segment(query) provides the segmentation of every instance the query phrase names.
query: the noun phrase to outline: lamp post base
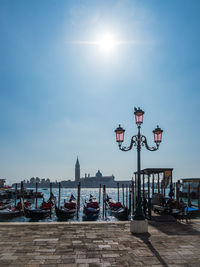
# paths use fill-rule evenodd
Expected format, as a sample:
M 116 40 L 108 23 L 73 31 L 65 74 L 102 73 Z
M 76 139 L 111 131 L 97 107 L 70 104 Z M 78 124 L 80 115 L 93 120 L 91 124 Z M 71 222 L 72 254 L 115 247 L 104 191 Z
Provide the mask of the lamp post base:
M 148 232 L 148 222 L 145 218 L 145 220 L 134 220 L 130 222 L 130 232 L 135 234 L 146 233 Z

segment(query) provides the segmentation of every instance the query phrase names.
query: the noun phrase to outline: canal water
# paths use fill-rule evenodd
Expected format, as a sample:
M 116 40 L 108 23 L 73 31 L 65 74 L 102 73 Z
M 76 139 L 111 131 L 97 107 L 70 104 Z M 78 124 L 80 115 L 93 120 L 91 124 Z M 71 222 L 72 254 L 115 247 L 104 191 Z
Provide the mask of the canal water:
M 82 221 L 83 213 L 83 208 L 85 201 L 88 201 L 91 193 L 99 202 L 99 189 L 97 188 L 81 188 L 80 201 L 80 210 L 78 219 L 75 215 L 74 219 L 68 220 L 71 221 Z M 76 198 L 77 196 L 77 188 L 62 188 L 61 190 L 60 205 L 63 206 L 64 204 L 64 199 L 67 203 L 72 193 Z M 103 195 L 102 192 L 102 188 L 101 190 L 101 197 L 100 210 L 100 214 L 98 220 L 100 220 L 115 221 L 116 219 L 112 216 L 109 215 L 108 212 L 106 218 L 103 218 L 102 213 L 102 199 Z M 117 201 L 117 189 L 115 188 L 107 188 L 106 190 L 106 194 L 107 194 L 112 198 Z M 19 217 L 17 217 L 10 220 L 8 221 L 15 222 L 31 222 L 32 220 L 27 218 L 23 216 Z M 43 193 L 45 201 L 49 200 L 50 195 L 50 191 L 49 189 L 45 189 L 39 188 L 38 191 Z M 55 212 L 53 211 L 52 217 L 40 221 L 47 222 L 58 221 L 58 219 L 56 216 Z M 58 202 L 59 189 L 57 188 L 52 188 L 52 191 Z M 37 206 L 39 207 L 43 200 L 42 198 L 38 198 L 37 201 Z M 120 193 L 119 195 L 121 203 L 122 201 L 122 192 L 120 189 Z M 126 205 L 126 190 L 124 190 L 125 194 L 124 195 L 124 199 Z M 32 207 L 35 207 L 35 200 L 32 200 Z M 2 220 L 0 219 L 0 221 L 4 221 Z M 17 202 L 19 201 L 18 199 Z
M 82 221 L 83 213 L 83 208 L 85 201 L 88 201 L 91 193 L 99 202 L 99 189 L 97 188 L 81 188 L 80 201 L 80 210 L 78 219 L 75 215 L 74 219 L 68 221 Z M 77 196 L 77 188 L 62 188 L 61 191 L 60 206 L 64 205 L 64 199 L 67 203 L 72 193 L 76 198 Z M 103 218 L 102 211 L 102 198 L 103 194 L 102 193 L 102 188 L 101 191 L 101 197 L 100 210 L 100 214 L 98 220 L 100 221 L 104 220 L 111 221 L 115 221 L 116 217 L 110 216 L 108 212 L 106 218 Z M 107 194 L 116 201 L 117 201 L 117 188 L 106 188 L 106 194 Z M 8 221 L 15 222 L 28 222 L 33 220 L 27 218 L 23 216 L 19 217 L 17 217 L 10 220 Z M 45 189 L 39 188 L 38 191 L 43 193 L 46 202 L 49 198 L 50 194 L 50 190 L 49 189 Z M 54 211 L 53 210 L 52 217 L 40 221 L 47 222 L 58 221 L 58 219 L 56 216 Z M 59 189 L 57 188 L 52 188 L 53 195 L 57 197 L 57 202 L 58 200 Z M 120 189 L 119 194 L 119 199 L 122 204 L 123 200 L 122 189 Z M 43 200 L 42 198 L 38 198 L 37 203 L 38 207 L 39 207 Z M 124 203 L 126 206 L 126 188 L 124 188 Z M 32 206 L 35 207 L 35 200 L 32 200 Z M 194 204 L 197 204 L 197 200 L 191 202 Z M 167 196 L 169 192 L 167 188 L 166 193 Z M 187 198 L 183 200 L 187 203 Z M 127 203 L 129 199 L 127 196 Z

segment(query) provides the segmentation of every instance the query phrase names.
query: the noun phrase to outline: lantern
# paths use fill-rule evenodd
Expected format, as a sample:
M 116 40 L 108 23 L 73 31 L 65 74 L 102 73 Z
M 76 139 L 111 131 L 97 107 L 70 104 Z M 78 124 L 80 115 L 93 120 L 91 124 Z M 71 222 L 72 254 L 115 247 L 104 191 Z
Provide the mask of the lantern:
M 158 126 L 157 127 L 154 131 L 153 130 L 154 138 L 155 143 L 159 143 L 158 144 L 161 142 L 162 138 L 162 134 L 163 130 Z
M 135 112 L 134 111 L 136 122 L 137 125 L 141 125 L 143 123 L 143 119 L 144 111 L 139 108 L 137 109 L 138 108 L 134 108 Z
M 125 130 L 119 125 L 119 127 L 115 130 L 116 136 L 116 142 L 122 143 L 124 140 L 124 134 Z

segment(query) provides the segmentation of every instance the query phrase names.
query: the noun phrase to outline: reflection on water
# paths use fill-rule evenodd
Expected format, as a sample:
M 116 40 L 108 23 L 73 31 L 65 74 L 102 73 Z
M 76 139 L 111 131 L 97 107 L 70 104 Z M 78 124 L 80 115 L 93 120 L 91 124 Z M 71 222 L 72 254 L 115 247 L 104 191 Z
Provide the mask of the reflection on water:
M 84 220 L 83 213 L 83 208 L 84 204 L 89 198 L 90 194 L 91 194 L 98 199 L 96 200 L 99 201 L 99 189 L 97 188 L 81 188 L 80 209 L 78 219 L 75 215 L 74 219 L 68 220 L 71 221 L 82 221 Z M 72 188 L 68 189 L 66 188 L 62 188 L 61 191 L 61 196 L 60 201 L 61 207 L 64 203 L 64 200 L 68 201 L 72 193 L 76 198 L 77 196 L 77 188 Z M 107 212 L 107 216 L 103 220 L 102 211 L 102 189 L 101 191 L 100 212 L 100 214 L 98 218 L 98 221 L 106 220 L 109 221 L 115 221 L 118 220 L 114 217 L 109 215 L 109 212 Z M 107 188 L 106 191 L 107 194 L 116 201 L 117 201 L 117 189 L 115 188 Z M 21 217 L 17 217 L 9 221 L 14 222 L 35 222 L 36 220 L 26 218 L 26 217 L 22 216 Z M 53 218 L 48 218 L 40 221 L 44 222 L 59 221 L 59 220 L 56 216 L 55 212 L 53 212 L 52 217 Z M 48 200 L 50 193 L 49 189 L 37 189 L 43 193 L 45 200 Z M 58 202 L 58 192 L 59 192 L 58 188 L 53 188 L 52 191 L 55 196 L 56 196 Z M 122 197 L 122 190 L 120 190 L 119 199 L 122 203 L 123 202 Z M 126 190 L 124 190 L 124 203 L 126 206 Z M 37 201 L 39 207 L 42 201 L 40 197 Z M 197 200 L 193 200 L 192 202 L 193 204 L 197 204 Z M 35 205 L 35 200 L 33 200 L 33 208 Z M 187 198 L 183 200 L 187 203 Z M 168 189 L 165 194 L 168 195 Z M 127 202 L 129 199 L 127 195 L 127 197 Z
M 85 201 L 88 201 L 90 194 L 91 194 L 98 199 L 96 200 L 99 201 L 99 189 L 97 188 L 83 188 L 82 190 L 81 188 L 80 205 L 80 210 L 78 218 L 76 216 L 72 219 L 68 221 L 80 221 L 84 220 L 83 213 L 83 208 Z M 61 207 L 64 203 L 64 200 L 68 201 L 72 193 L 76 198 L 77 196 L 77 188 L 72 188 L 68 189 L 66 188 L 62 188 L 61 191 L 60 203 Z M 20 217 L 16 217 L 9 221 L 16 222 L 35 222 L 36 220 L 26 218 L 26 217 L 22 216 Z M 111 197 L 117 201 L 117 189 L 115 188 L 108 188 L 107 190 L 106 188 L 106 193 Z M 40 221 L 44 222 L 59 221 L 59 220 L 56 216 L 55 212 L 53 212 L 52 217 L 53 218 L 48 218 Z M 49 189 L 37 189 L 43 193 L 45 200 L 48 200 L 50 193 Z M 99 221 L 103 220 L 102 214 L 102 189 L 101 191 L 100 212 L 100 214 L 98 218 Z M 110 216 L 107 211 L 107 216 L 104 220 L 113 221 L 117 220 L 112 216 Z M 58 192 L 59 192 L 58 188 L 53 188 L 52 191 L 55 196 L 56 196 L 58 202 Z M 37 203 L 38 207 L 39 207 L 43 200 L 42 198 L 37 198 Z M 122 201 L 122 192 L 120 192 L 120 201 Z M 34 208 L 35 204 L 35 200 L 33 200 L 33 203 L 32 205 Z M 124 199 L 125 200 L 126 200 L 125 196 L 127 196 L 125 194 Z

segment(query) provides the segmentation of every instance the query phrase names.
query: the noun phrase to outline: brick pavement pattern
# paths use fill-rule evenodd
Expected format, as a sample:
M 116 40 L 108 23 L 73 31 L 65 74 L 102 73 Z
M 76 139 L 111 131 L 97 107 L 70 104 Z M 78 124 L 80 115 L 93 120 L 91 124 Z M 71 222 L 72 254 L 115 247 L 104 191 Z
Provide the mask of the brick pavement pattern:
M 33 267 L 46 266 L 50 267 L 57 266 L 75 267 L 118 266 L 158 266 L 200 266 L 200 220 L 193 220 L 188 223 L 184 222 L 150 222 L 149 227 L 149 233 L 145 235 L 132 235 L 129 230 L 130 226 L 130 222 L 108 222 L 50 223 L 0 223 L 0 266 L 20 266 Z

